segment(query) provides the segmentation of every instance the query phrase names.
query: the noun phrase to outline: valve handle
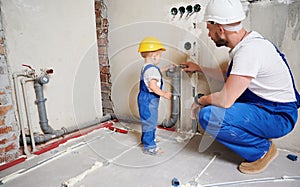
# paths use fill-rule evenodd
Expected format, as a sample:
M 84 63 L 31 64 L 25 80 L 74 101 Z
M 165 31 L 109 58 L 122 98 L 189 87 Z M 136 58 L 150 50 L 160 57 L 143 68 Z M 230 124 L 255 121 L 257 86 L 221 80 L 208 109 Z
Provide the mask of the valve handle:
M 185 12 L 185 7 L 181 6 L 182 7 L 178 7 L 180 8 L 178 9 L 181 15 L 183 15 Z
M 48 74 L 53 74 L 54 72 L 54 70 L 52 69 L 47 69 L 46 72 Z
M 178 11 L 177 8 L 173 7 L 171 10 L 171 14 L 174 16 L 177 15 Z
M 201 9 L 201 5 L 200 4 L 196 4 L 195 6 L 194 4 L 194 12 L 199 12 Z
M 34 70 L 31 66 L 26 64 L 22 64 L 22 66 L 29 68 L 29 69 Z
M 188 5 L 186 8 L 188 14 L 193 12 L 193 8 L 192 5 Z

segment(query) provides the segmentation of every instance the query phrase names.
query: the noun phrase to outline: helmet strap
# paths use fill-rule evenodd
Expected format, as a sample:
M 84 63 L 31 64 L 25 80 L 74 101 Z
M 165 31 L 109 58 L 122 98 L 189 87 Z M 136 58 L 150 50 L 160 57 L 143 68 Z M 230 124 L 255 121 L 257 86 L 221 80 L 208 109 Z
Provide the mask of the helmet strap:
M 221 24 L 224 29 L 228 31 L 239 31 L 243 28 L 243 24 L 241 22 L 238 24 L 233 26 L 231 25 L 225 24 Z

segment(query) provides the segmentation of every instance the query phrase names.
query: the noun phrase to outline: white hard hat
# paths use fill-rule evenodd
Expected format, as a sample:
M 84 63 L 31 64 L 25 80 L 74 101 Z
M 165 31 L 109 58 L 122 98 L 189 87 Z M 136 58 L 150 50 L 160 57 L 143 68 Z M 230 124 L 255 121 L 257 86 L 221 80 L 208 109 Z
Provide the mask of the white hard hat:
M 240 0 L 210 0 L 210 1 L 206 7 L 206 10 L 204 16 L 204 20 L 207 21 L 212 21 L 221 24 L 229 24 L 238 22 L 244 20 L 246 16 L 241 3 Z

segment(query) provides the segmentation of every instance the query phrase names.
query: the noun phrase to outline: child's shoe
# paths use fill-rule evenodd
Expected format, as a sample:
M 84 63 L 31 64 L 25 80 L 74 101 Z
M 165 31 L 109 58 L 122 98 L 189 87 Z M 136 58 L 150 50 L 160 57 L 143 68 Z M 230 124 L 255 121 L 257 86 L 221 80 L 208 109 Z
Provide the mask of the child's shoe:
M 143 153 L 155 156 L 155 155 L 159 155 L 163 153 L 164 152 L 160 149 L 162 148 L 157 147 L 155 148 L 146 149 L 145 147 Z

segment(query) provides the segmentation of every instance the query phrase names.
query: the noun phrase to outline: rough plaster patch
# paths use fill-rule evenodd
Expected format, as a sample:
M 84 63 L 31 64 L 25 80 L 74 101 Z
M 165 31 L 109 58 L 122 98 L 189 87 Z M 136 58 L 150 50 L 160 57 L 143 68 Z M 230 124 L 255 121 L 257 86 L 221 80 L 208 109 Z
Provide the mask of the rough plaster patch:
M 294 2 L 294 0 L 277 0 L 277 2 L 285 4 L 290 4 Z
M 42 11 L 41 10 L 41 6 L 39 5 L 37 0 L 17 0 L 15 3 L 18 8 L 23 9 L 27 9 L 31 11 L 38 12 Z
M 289 5 L 280 4 L 276 2 L 263 2 L 259 3 L 252 3 L 251 5 L 250 12 L 250 19 L 251 27 L 252 29 L 257 31 L 265 37 L 271 41 L 280 48 L 281 48 L 282 43 L 286 32 L 286 25 L 288 21 L 288 16 L 286 12 L 288 11 Z
M 62 184 L 62 187 L 69 187 L 73 186 L 77 183 L 83 180 L 88 174 L 93 172 L 103 166 L 103 163 L 101 162 L 96 161 L 93 166 L 79 175 L 70 179 Z
M 297 40 L 297 36 L 299 40 L 300 38 L 300 6 L 300 1 L 294 3 L 290 5 L 289 4 L 288 13 L 288 26 L 293 27 L 294 27 L 294 29 L 292 34 L 292 38 L 293 40 Z
M 258 4 L 263 8 L 267 8 L 273 5 L 280 4 L 284 4 L 288 5 L 288 26 L 290 27 L 294 27 L 294 30 L 292 34 L 292 39 L 296 41 L 298 36 L 300 40 L 300 1 L 288 0 L 281 0 L 273 1 L 265 0 L 267 1 L 262 1 Z M 279 18 L 278 15 L 275 14 L 273 15 L 275 20 Z M 274 12 L 276 12 L 275 10 Z
M 284 4 L 290 4 L 298 0 L 258 0 L 260 1 L 256 3 L 259 3 L 261 5 L 267 5 L 271 3 L 274 3 L 279 4 L 277 3 Z

